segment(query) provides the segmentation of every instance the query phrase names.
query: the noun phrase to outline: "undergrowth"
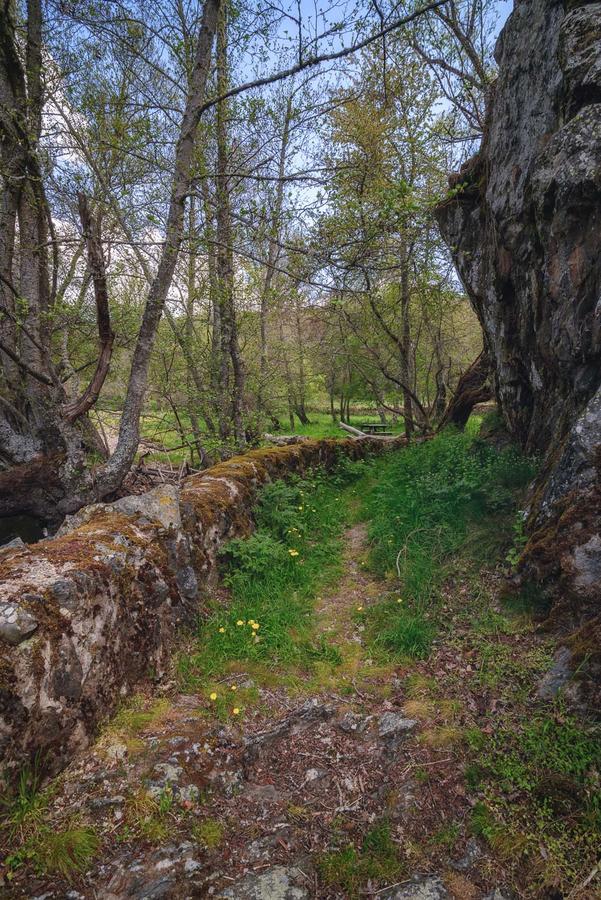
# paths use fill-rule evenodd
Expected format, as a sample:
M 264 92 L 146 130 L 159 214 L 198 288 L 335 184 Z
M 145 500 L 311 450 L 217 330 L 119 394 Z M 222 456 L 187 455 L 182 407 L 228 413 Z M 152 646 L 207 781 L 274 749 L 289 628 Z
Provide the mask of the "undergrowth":
M 601 796 L 599 781 L 601 769 L 601 731 L 598 725 L 583 723 L 567 712 L 560 699 L 550 711 L 547 707 L 526 715 L 522 712 L 501 719 L 490 736 L 484 736 L 478 755 L 478 762 L 470 770 L 470 786 L 480 796 L 472 814 L 472 830 L 490 843 L 492 847 L 516 873 L 519 881 L 543 888 L 568 892 L 585 875 L 595 867 L 601 842 Z
M 392 839 L 390 825 L 385 820 L 375 824 L 365 835 L 359 847 L 350 844 L 338 850 L 323 854 L 317 861 L 317 869 L 321 879 L 326 886 L 342 889 L 345 897 L 350 899 L 360 897 L 366 884 L 389 884 L 395 882 L 403 873 L 403 865 L 399 858 L 398 850 Z
M 256 530 L 251 536 L 230 541 L 221 552 L 223 582 L 229 590 L 227 608 L 217 598 L 210 601 L 208 612 L 198 627 L 197 651 L 180 656 L 178 664 L 180 678 L 186 687 L 197 687 L 239 663 L 259 664 L 274 668 L 282 666 L 310 671 L 320 661 L 335 666 L 341 662 L 338 649 L 314 633 L 313 601 L 316 595 L 340 575 L 341 534 L 350 514 L 343 490 L 364 475 L 370 463 L 343 460 L 334 474 L 316 470 L 307 475 L 269 484 L 263 489 L 255 512 Z M 220 702 L 220 691 L 211 696 L 215 703 Z
M 36 761 L 32 766 L 24 766 L 14 787 L 0 796 L 0 844 L 10 848 L 2 861 L 7 880 L 11 880 L 16 870 L 27 865 L 39 874 L 57 874 L 69 880 L 76 874 L 85 870 L 99 849 L 99 839 L 92 828 L 82 826 L 74 819 L 62 823 L 61 828 L 55 828 L 49 818 L 47 811 L 57 785 L 43 789 L 39 772 L 39 766 Z
M 488 561 L 496 562 L 500 553 L 511 541 L 517 495 L 534 476 L 535 463 L 512 448 L 500 450 L 488 445 L 472 433 L 448 431 L 425 443 L 410 447 L 395 455 L 381 467 L 377 482 L 366 498 L 363 512 L 369 522 L 370 564 L 377 574 L 397 583 L 400 589 L 366 612 L 369 639 L 375 651 L 395 657 L 410 656 L 420 658 L 427 656 L 436 631 L 436 609 L 442 584 L 458 565 L 481 565 Z

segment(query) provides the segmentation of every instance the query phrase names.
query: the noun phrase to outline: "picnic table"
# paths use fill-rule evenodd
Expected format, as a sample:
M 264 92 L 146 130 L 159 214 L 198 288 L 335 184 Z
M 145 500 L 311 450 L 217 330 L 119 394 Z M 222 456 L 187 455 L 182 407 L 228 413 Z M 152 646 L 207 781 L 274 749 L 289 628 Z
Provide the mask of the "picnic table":
M 372 434 L 391 435 L 392 433 L 389 429 L 388 425 L 384 423 L 377 423 L 370 422 L 366 423 L 363 423 L 359 426 L 362 431 L 367 434 Z

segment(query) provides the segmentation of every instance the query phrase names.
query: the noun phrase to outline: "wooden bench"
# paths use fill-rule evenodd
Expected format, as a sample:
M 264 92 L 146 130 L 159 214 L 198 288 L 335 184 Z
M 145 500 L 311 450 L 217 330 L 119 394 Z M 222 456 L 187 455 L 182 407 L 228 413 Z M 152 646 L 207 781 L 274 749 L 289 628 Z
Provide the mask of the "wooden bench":
M 359 427 L 364 433 L 369 434 L 377 434 L 387 436 L 391 436 L 393 433 L 389 430 L 389 426 L 384 423 L 362 423 Z

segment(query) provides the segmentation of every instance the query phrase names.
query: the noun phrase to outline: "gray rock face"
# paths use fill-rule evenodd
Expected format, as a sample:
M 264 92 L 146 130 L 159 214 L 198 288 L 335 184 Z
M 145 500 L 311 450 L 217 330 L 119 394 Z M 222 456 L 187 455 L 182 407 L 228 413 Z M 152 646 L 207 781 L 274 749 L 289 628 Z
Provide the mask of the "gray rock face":
M 302 886 L 303 878 L 298 869 L 276 866 L 261 874 L 248 876 L 219 893 L 218 898 L 231 898 L 231 900 L 304 900 L 309 897 L 309 892 Z
M 598 573 L 601 567 L 599 480 L 601 437 L 601 3 L 554 0 L 522 0 L 516 4 L 495 48 L 500 73 L 489 102 L 487 133 L 479 152 L 452 181 L 460 191 L 438 209 L 439 223 L 484 331 L 486 345 L 493 367 L 497 399 L 511 433 L 527 451 L 543 452 L 547 458 L 530 515 L 530 530 L 545 528 L 571 508 L 571 522 L 586 519 L 585 528 L 571 530 L 560 549 L 541 548 L 541 535 L 533 537 L 534 554 L 529 572 L 539 581 L 556 581 L 572 597 L 601 602 Z
M 140 516 L 149 521 L 154 521 L 159 523 L 165 528 L 173 527 L 177 529 L 181 527 L 181 520 L 179 500 L 179 491 L 177 487 L 169 484 L 156 486 L 157 487 L 141 495 L 133 495 L 122 498 L 111 504 L 113 508 L 129 516 Z

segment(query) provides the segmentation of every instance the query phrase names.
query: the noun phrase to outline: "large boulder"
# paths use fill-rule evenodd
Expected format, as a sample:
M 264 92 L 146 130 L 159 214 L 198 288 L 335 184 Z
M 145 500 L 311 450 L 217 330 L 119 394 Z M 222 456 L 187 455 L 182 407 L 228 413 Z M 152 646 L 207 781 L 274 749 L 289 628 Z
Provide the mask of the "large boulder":
M 561 595 L 562 605 L 577 620 L 601 604 L 601 393 L 601 3 L 558 0 L 518 0 L 495 48 L 499 71 L 489 102 L 486 133 L 480 150 L 453 179 L 450 197 L 438 210 L 438 220 L 484 332 L 487 353 L 492 365 L 498 403 L 511 433 L 527 452 L 539 453 L 545 461 L 530 503 L 528 527 L 531 537 L 521 564 L 522 577 L 535 580 L 546 592 Z

